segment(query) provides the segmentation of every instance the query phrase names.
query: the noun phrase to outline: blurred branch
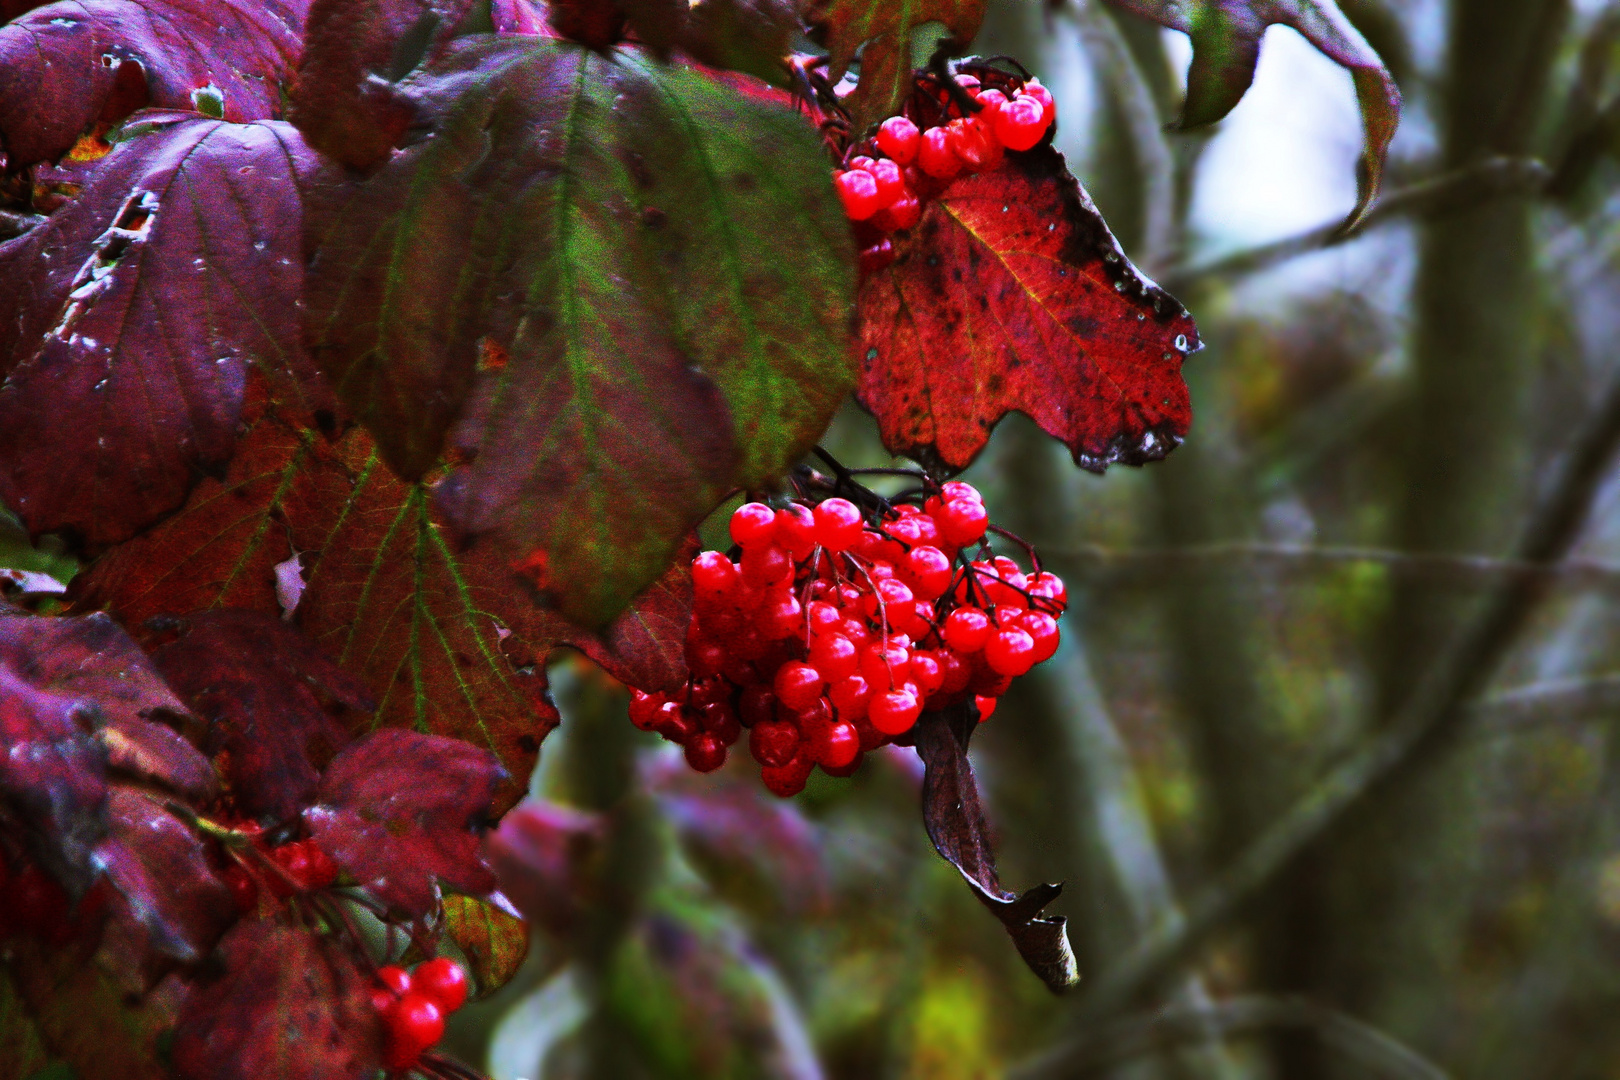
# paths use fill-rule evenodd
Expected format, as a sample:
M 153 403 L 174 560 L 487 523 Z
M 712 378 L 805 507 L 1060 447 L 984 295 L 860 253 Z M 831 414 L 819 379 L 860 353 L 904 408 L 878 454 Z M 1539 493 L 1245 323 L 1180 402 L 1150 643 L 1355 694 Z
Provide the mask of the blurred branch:
M 1238 541 L 1184 547 L 1129 551 L 1096 546 L 1065 549 L 1054 545 L 1037 544 L 1046 559 L 1067 562 L 1082 578 L 1112 585 L 1133 584 L 1158 585 L 1167 571 L 1203 572 L 1232 569 L 1280 569 L 1290 572 L 1331 570 L 1348 564 L 1367 563 L 1385 566 L 1399 574 L 1419 575 L 1474 586 L 1494 584 L 1510 578 L 1552 581 L 1562 587 L 1581 587 L 1620 592 L 1620 564 L 1588 559 L 1571 559 L 1552 564 L 1530 562 L 1523 559 L 1457 554 L 1407 552 L 1394 549 L 1280 544 Z
M 1446 1080 L 1447 1072 L 1378 1029 L 1338 1011 L 1300 999 L 1251 996 L 1198 1007 L 1176 1007 L 1124 1019 L 1095 1030 L 1083 1038 L 1010 1072 L 1008 1077 L 1024 1080 L 1045 1076 L 1081 1077 L 1180 1043 L 1232 1038 L 1291 1028 L 1310 1030 L 1324 1043 L 1382 1076 L 1405 1080 Z
M 1184 291 L 1204 279 L 1215 277 L 1236 277 L 1264 270 L 1290 259 L 1352 240 L 1374 226 L 1402 217 L 1435 215 L 1479 204 L 1506 195 L 1539 193 L 1551 175 L 1547 165 L 1534 158 L 1495 156 L 1395 190 L 1383 196 L 1355 231 L 1342 234 L 1340 221 L 1326 224 L 1285 239 L 1243 250 L 1206 263 L 1173 269 L 1165 277 L 1164 286 L 1174 292 Z
M 1194 950 L 1323 836 L 1369 806 L 1372 799 L 1441 756 L 1473 714 L 1465 706 L 1482 688 L 1546 594 L 1548 574 L 1511 574 L 1486 601 L 1483 611 L 1452 642 L 1377 736 L 1331 771 L 1184 904 L 1184 917 L 1163 922 L 1114 967 L 1103 972 L 1080 1003 L 1082 1016 L 1095 1021 L 1114 1016 L 1183 963 Z M 1563 558 L 1580 532 L 1610 462 L 1620 444 L 1620 377 L 1617 373 L 1595 413 L 1564 460 L 1547 499 L 1531 519 L 1518 549 L 1517 562 L 1546 567 Z
M 1478 699 L 1470 707 L 1478 722 L 1502 726 L 1516 726 L 1543 719 L 1576 720 L 1620 710 L 1620 675 L 1605 675 L 1588 678 L 1550 680 L 1518 687 Z
M 46 221 L 44 216 L 12 211 L 0 210 L 0 241 L 8 240 L 22 235 Z

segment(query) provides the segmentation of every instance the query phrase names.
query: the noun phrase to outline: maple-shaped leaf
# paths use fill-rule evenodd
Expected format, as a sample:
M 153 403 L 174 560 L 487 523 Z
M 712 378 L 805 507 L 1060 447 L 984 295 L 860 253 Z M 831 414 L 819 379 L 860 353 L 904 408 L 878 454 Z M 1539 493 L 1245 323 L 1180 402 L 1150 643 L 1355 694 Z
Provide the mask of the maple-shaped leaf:
M 0 745 L 9 751 L 0 757 L 0 793 L 52 845 L 56 868 L 80 884 L 88 884 L 91 850 L 105 832 L 106 771 L 110 755 L 142 776 L 176 788 L 200 793 L 210 785 L 199 774 L 198 753 L 157 719 L 182 716 L 187 712 L 132 640 L 104 614 L 76 618 L 35 616 L 0 609 Z
M 181 505 L 200 471 L 221 469 L 235 448 L 248 368 L 256 368 L 310 410 L 330 405 L 302 350 L 296 307 L 302 284 L 301 214 L 295 174 L 321 168 L 295 129 L 278 121 L 239 125 L 173 112 L 147 112 L 103 162 L 79 197 L 32 231 L 0 247 L 0 273 L 9 285 L 0 295 L 0 497 L 36 532 L 69 531 L 93 548 L 122 541 Z
M 36 8 L 0 28 L 0 140 L 11 168 L 56 159 L 99 117 L 125 63 L 132 60 L 143 74 L 150 103 L 159 108 L 196 110 L 237 123 L 273 118 L 279 114 L 279 84 L 288 76 L 299 50 L 307 0 L 61 0 Z
M 829 75 L 835 82 L 842 77 L 862 46 L 858 87 L 844 101 L 854 133 L 863 134 L 868 126 L 898 111 L 913 89 L 912 32 L 927 22 L 939 22 L 957 46 L 966 46 L 977 34 L 985 14 L 986 0 L 810 0 L 805 6 L 805 20 L 824 35 L 829 54 Z
M 966 749 L 974 726 L 980 721 L 972 703 L 943 712 L 924 713 L 916 729 L 916 749 L 925 766 L 922 797 L 925 828 L 938 853 L 957 869 L 978 900 L 1002 923 L 1027 966 L 1056 994 L 1067 990 L 1079 981 L 1078 968 L 1068 939 L 1065 917 L 1043 914 L 1044 908 L 1061 894 L 1062 884 L 1042 884 L 1018 895 L 1004 888 L 997 873 L 989 830 Z
M 496 880 L 482 856 L 481 835 L 493 816 L 495 792 L 504 776 L 499 762 L 492 753 L 458 740 L 387 728 L 370 734 L 341 751 L 323 776 L 315 805 L 305 810 L 304 819 L 313 837 L 338 865 L 389 907 L 419 916 L 435 909 L 438 882 L 468 894 L 483 895 L 494 891 Z
M 349 737 L 339 710 L 370 712 L 374 706 L 362 682 L 330 660 L 313 642 L 284 622 L 262 611 L 228 608 L 197 613 L 183 620 L 183 633 L 155 650 L 153 659 L 170 683 L 211 726 L 205 745 L 224 756 L 224 767 L 237 807 L 251 816 L 267 815 L 283 821 L 295 815 L 313 799 L 322 770 Z
M 714 68 L 741 71 L 780 85 L 786 81 L 785 61 L 798 21 L 793 0 L 709 0 L 695 5 L 688 0 L 623 0 L 623 7 L 638 40 L 663 56 L 676 49 Z
M 97 860 L 120 897 L 116 919 L 127 919 L 142 940 L 137 945 L 187 964 L 201 961 L 237 915 L 230 892 L 210 867 L 203 844 L 197 833 L 150 794 L 120 785 L 111 788 L 108 801 L 108 837 L 97 847 Z
M 177 1023 L 172 1055 L 176 1074 L 186 1080 L 352 1080 L 372 1076 L 381 1064 L 382 1022 L 369 1000 L 369 983 L 339 943 L 306 930 L 270 922 L 249 921 L 238 924 L 222 941 L 216 953 L 223 975 L 192 993 Z
M 1358 168 L 1358 201 L 1343 227 L 1349 230 L 1361 221 L 1377 197 L 1389 146 L 1399 123 L 1401 96 L 1393 78 L 1381 59 L 1332 0 L 1109 0 L 1119 7 L 1191 36 L 1193 52 L 1181 125 L 1190 128 L 1219 121 L 1240 101 L 1252 83 L 1259 58 L 1262 37 L 1270 25 L 1286 25 L 1297 31 L 1320 51 L 1351 73 L 1361 113 L 1365 143 Z
M 165 993 L 135 994 L 108 971 L 100 956 L 89 951 L 93 942 L 76 941 L 63 948 L 23 935 L 7 942 L 7 963 L 0 967 L 0 982 L 9 982 L 9 989 L 0 989 L 0 1002 L 8 1002 L 24 1012 L 38 1042 L 53 1060 L 71 1065 L 75 1076 L 100 1080 L 172 1080 L 162 1048 L 175 1019 L 174 995 Z M 0 1070 L 11 1064 L 14 1058 L 0 1058 Z
M 927 209 L 918 227 L 896 237 L 894 262 L 862 282 L 857 350 L 864 366 L 856 397 L 877 418 L 884 443 L 893 452 L 959 470 L 972 461 L 1004 414 L 1017 409 L 1069 447 L 1078 465 L 1098 472 L 1113 462 L 1136 464 L 1164 457 L 1185 436 L 1192 413 L 1181 371 L 1183 357 L 1200 347 L 1195 326 L 1183 306 L 1134 269 L 1058 152 L 1047 145 L 1008 155 L 1002 168 L 956 179 Z
M 443 897 L 443 933 L 455 943 L 467 960 L 475 983 L 475 997 L 485 997 L 504 986 L 518 971 L 528 953 L 528 928 L 523 920 L 487 899 L 458 894 Z
M 729 489 L 763 485 L 795 462 L 825 427 L 852 378 L 846 335 L 853 264 L 848 224 L 837 204 L 816 134 L 792 110 L 740 92 L 690 67 L 665 67 L 626 47 L 605 55 L 559 39 L 462 38 L 422 74 L 405 81 L 427 137 L 406 147 L 312 226 L 310 338 L 345 403 L 379 440 L 385 461 L 407 479 L 425 475 L 447 454 L 452 466 L 435 500 L 469 542 L 493 544 L 576 622 L 601 625 L 664 572 L 683 537 Z

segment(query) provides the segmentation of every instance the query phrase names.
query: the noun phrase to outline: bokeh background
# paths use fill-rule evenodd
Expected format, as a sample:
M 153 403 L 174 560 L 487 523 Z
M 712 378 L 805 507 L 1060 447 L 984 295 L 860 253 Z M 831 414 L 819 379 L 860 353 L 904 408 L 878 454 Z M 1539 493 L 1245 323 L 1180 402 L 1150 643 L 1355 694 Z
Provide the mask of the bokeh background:
M 626 721 L 624 691 L 576 658 L 552 669 L 564 726 L 547 741 L 528 802 L 503 827 L 509 892 L 533 917 L 530 955 L 508 988 L 455 1016 L 449 1047 L 496 1079 L 1129 1077 L 1133 1080 L 1401 1077 L 1596 1079 L 1620 1077 L 1620 484 L 1598 482 L 1580 538 L 1507 648 L 1467 673 L 1445 737 L 1395 745 L 1392 720 L 1501 589 L 1527 580 L 1513 554 L 1620 366 L 1620 5 L 1584 0 L 1349 0 L 1341 6 L 1394 71 L 1406 102 L 1381 213 L 1352 240 L 1327 242 L 1353 203 L 1361 134 L 1350 77 L 1287 28 L 1268 31 L 1254 88 L 1213 130 L 1175 132 L 1188 41 L 1093 0 L 993 0 L 977 53 L 1015 55 L 1052 87 L 1061 107 L 1058 144 L 1135 261 L 1192 309 L 1208 347 L 1186 365 L 1197 416 L 1190 439 L 1164 464 L 1089 476 L 1019 416 L 1005 422 L 967 477 L 1071 586 L 1061 653 L 1015 686 L 972 748 L 1010 887 L 1059 880 L 1084 983 L 1064 999 L 1048 995 L 924 835 L 916 803 L 921 769 L 907 751 L 877 755 L 849 782 L 818 776 L 796 800 L 771 799 L 745 760 L 704 778 Z M 1297 858 L 1233 864 L 1298 807 L 1327 807 Z M 848 464 L 888 464 L 867 417 L 851 407 L 825 441 Z M 0 537 L 0 563 L 66 577 L 72 564 L 10 531 Z M 1120 976 L 1177 933 L 1190 909 L 1203 920 L 1151 979 Z M 1370 746 L 1399 754 L 1384 782 L 1363 784 Z

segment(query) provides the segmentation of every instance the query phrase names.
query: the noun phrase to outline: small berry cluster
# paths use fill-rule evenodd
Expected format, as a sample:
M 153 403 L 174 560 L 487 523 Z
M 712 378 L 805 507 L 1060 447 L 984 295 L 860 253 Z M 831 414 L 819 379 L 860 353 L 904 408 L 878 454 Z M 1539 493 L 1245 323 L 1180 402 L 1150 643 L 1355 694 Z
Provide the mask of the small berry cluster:
M 296 840 L 266 850 L 261 841 L 262 832 L 256 824 L 246 824 L 237 830 L 251 836 L 254 847 L 259 849 L 272 865 L 255 874 L 242 864 L 232 863 L 219 874 L 231 892 L 238 911 L 247 914 L 257 910 L 260 893 L 260 879 L 274 898 L 283 899 L 294 894 L 313 892 L 330 887 L 338 879 L 338 867 L 313 839 Z
M 979 110 L 964 114 L 952 97 L 938 90 L 928 98 L 935 123 L 902 114 L 885 120 L 872 141 L 852 148 L 844 169 L 834 170 L 834 184 L 849 219 L 863 224 L 863 269 L 871 270 L 893 255 L 886 234 L 913 228 L 922 217 L 923 205 L 960 174 L 994 170 L 1002 164 L 1005 150 L 1023 151 L 1034 147 L 1047 133 L 1056 114 L 1053 95 L 1034 77 L 1020 82 L 1005 75 L 1006 88 L 983 87 L 979 77 L 966 73 L 954 76 L 957 84 Z
M 440 957 L 421 962 L 412 972 L 392 964 L 378 969 L 371 1002 L 384 1021 L 387 1033 L 384 1055 L 386 1068 L 395 1071 L 409 1069 L 443 1036 L 447 1016 L 465 1004 L 469 991 L 468 975 L 460 966 L 448 958 Z
M 685 643 L 691 678 L 677 694 L 632 692 L 631 722 L 683 746 L 689 765 L 702 772 L 720 767 L 745 727 L 766 787 L 784 797 L 800 791 L 814 766 L 839 777 L 854 773 L 864 753 L 890 742 L 904 742 L 921 713 L 975 699 L 980 719 L 987 719 L 1012 679 L 1055 653 L 1067 589 L 1051 572 L 1026 573 L 1012 558 L 990 555 L 984 541 L 989 521 L 978 492 L 967 484 L 953 481 L 917 504 L 890 505 L 871 498 L 871 520 L 849 499 L 831 496 L 811 505 L 797 499 L 778 509 L 753 501 L 735 510 L 729 525 L 739 556 L 708 550 L 693 561 L 694 612 Z

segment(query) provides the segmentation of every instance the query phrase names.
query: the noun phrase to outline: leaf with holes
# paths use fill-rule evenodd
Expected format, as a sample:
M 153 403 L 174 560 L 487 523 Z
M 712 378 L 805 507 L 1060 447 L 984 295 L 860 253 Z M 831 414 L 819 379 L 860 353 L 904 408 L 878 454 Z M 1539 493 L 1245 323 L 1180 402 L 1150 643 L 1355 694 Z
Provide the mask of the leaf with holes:
M 494 754 L 457 740 L 398 730 L 380 730 L 340 751 L 321 780 L 317 803 L 304 812 L 305 823 L 320 846 L 363 887 L 392 908 L 418 916 L 431 912 L 437 903 L 436 882 L 469 894 L 486 895 L 495 889 L 495 877 L 482 857 L 481 832 L 493 816 L 496 789 L 505 776 Z
M 0 295 L 0 495 L 36 533 L 68 530 L 92 547 L 120 542 L 182 504 L 199 471 L 219 469 L 235 447 L 247 371 L 251 366 L 285 388 L 283 396 L 320 408 L 323 394 L 302 351 L 295 303 L 301 291 L 301 213 L 295 175 L 320 169 L 294 128 L 275 122 L 235 125 L 178 113 L 144 113 L 138 129 L 108 156 L 80 197 L 27 234 L 0 247 L 0 274 L 16 284 Z
M 1069 447 L 1078 465 L 1098 471 L 1115 462 L 1137 464 L 1162 457 L 1181 442 L 1191 421 L 1190 402 L 1180 371 L 1184 356 L 1200 347 L 1193 321 L 1181 305 L 1133 268 L 1057 151 L 1045 144 L 1025 153 L 1008 153 L 1003 168 L 959 178 L 931 203 L 918 227 L 897 237 L 894 264 L 869 276 L 860 289 L 857 347 L 864 365 L 856 396 L 878 421 L 885 445 L 893 452 L 960 470 L 983 448 L 994 425 L 1009 411 L 1019 410 Z
M 184 1080 L 330 1080 L 373 1075 L 381 1063 L 382 1023 L 369 1001 L 368 984 L 350 957 L 337 943 L 302 929 L 265 922 L 243 922 L 233 929 L 219 946 L 217 959 L 224 972 L 217 980 L 193 993 L 179 1019 L 173 1049 L 175 1072 Z
M 925 23 L 940 22 L 951 40 L 964 48 L 977 34 L 984 17 L 987 0 L 810 0 L 804 13 L 807 22 L 825 36 L 830 62 L 829 76 L 835 81 L 842 77 L 860 49 L 860 79 L 854 92 L 843 101 L 851 114 L 852 130 L 858 133 L 895 112 L 912 91 L 915 62 L 911 52 L 911 34 Z
M 287 78 L 298 53 L 307 4 L 304 0 L 62 0 L 36 8 L 0 29 L 0 137 L 13 167 L 56 158 L 99 118 L 125 63 L 139 65 L 150 103 L 158 108 L 196 110 L 237 123 L 275 118 L 279 113 L 279 84 Z
M 1290 26 L 1352 75 L 1362 119 L 1365 143 L 1358 170 L 1358 201 L 1343 228 L 1349 229 L 1361 221 L 1378 195 L 1388 150 L 1399 121 L 1401 98 L 1395 81 L 1381 59 L 1332 0 L 1109 0 L 1117 6 L 1189 35 L 1194 47 L 1181 126 L 1196 127 L 1219 121 L 1240 101 L 1252 83 L 1259 58 L 1262 37 L 1270 25 Z
M 374 706 L 363 684 L 339 667 L 298 631 L 263 611 L 220 609 L 186 617 L 179 637 L 156 648 L 153 659 L 172 685 L 210 725 L 208 749 L 224 755 L 224 771 L 238 809 L 254 817 L 269 815 L 280 821 L 293 817 L 313 799 L 322 769 L 348 740 L 342 710 L 368 714 Z
M 852 264 L 849 234 L 814 133 L 792 110 L 743 94 L 691 68 L 660 66 L 630 48 L 603 55 L 556 39 L 461 39 L 424 75 L 404 82 L 431 137 L 408 146 L 313 226 L 310 337 L 346 404 L 379 439 L 385 461 L 406 478 L 433 470 L 447 444 L 451 468 L 435 495 L 439 506 L 469 541 L 494 545 L 578 622 L 601 625 L 665 571 L 685 534 L 733 487 L 762 485 L 788 468 L 823 431 L 852 377 L 846 347 Z M 794 258 L 784 260 L 779 238 L 794 237 Z
M 443 930 L 468 960 L 476 986 L 476 996 L 485 997 L 499 989 L 511 980 L 521 966 L 528 952 L 528 930 L 524 921 L 483 898 L 452 894 L 443 899 Z

